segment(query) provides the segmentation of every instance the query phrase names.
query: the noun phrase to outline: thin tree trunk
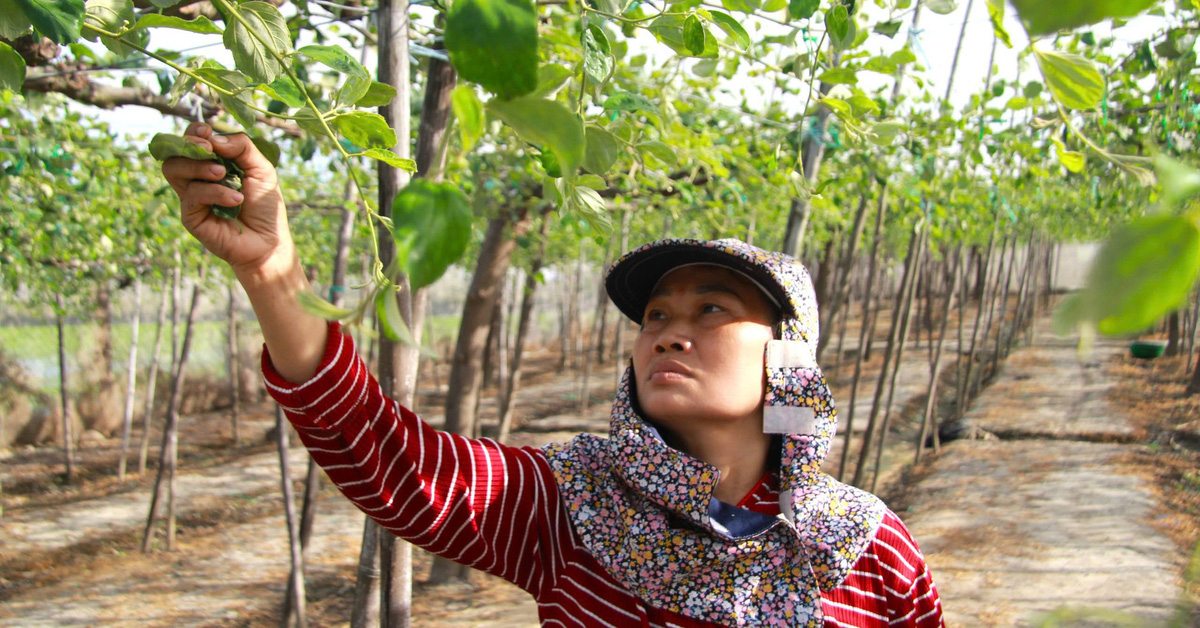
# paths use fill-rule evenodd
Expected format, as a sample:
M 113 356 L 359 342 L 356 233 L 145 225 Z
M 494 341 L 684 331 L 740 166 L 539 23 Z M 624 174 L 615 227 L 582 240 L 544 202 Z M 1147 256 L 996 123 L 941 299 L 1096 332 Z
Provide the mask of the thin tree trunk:
M 168 478 L 167 497 L 167 551 L 174 551 L 175 529 L 175 508 L 174 479 L 177 456 L 179 410 L 182 394 L 183 376 L 193 336 L 195 316 L 201 293 L 201 284 L 207 267 L 202 265 L 199 277 L 193 286 L 192 299 L 183 340 L 172 376 L 172 386 L 162 444 L 160 451 L 158 471 L 152 493 L 152 499 L 142 540 L 142 552 L 149 552 L 152 536 L 153 526 L 157 518 L 157 511 L 162 493 L 162 483 L 164 478 Z
M 991 365 L 991 372 L 996 373 L 1002 352 L 1005 357 L 1007 356 L 1007 338 L 1011 335 L 1005 331 L 1008 314 L 1007 305 L 1009 297 L 1013 273 L 1016 262 L 1016 253 L 1019 246 L 1018 238 L 1014 237 L 1003 282 L 1003 290 L 1000 305 L 1000 319 L 997 327 L 995 345 Z
M 380 625 L 391 628 L 407 628 L 410 620 L 411 596 L 411 546 L 402 542 L 395 544 L 393 535 L 383 532 L 373 520 L 368 520 L 365 526 L 353 615 L 358 620 L 375 620 Z M 378 80 L 395 87 L 397 92 L 390 103 L 380 107 L 379 113 L 395 131 L 399 140 L 392 150 L 400 159 L 411 156 L 411 89 L 409 54 L 409 0 L 380 0 L 377 5 L 378 53 Z M 411 406 L 419 364 L 419 354 L 416 349 L 380 338 L 378 377 L 383 394 L 406 406 Z M 394 199 L 409 182 L 408 173 L 379 162 L 378 167 L 378 197 L 380 214 L 390 217 Z M 397 296 L 400 314 L 418 343 L 420 338 L 423 295 L 410 291 L 406 277 L 397 277 L 401 289 Z M 385 229 L 378 236 L 379 257 L 385 268 L 393 262 L 396 245 Z M 430 76 L 433 72 L 435 59 L 430 60 Z M 355 628 L 374 624 L 352 623 Z
M 848 298 L 850 286 L 850 282 L 845 280 L 850 274 L 866 222 L 868 202 L 870 194 L 869 189 L 860 194 L 859 202 L 855 214 L 854 222 L 839 260 L 836 275 L 841 280 L 834 292 L 831 307 L 824 316 L 821 325 L 822 329 L 830 328 L 839 310 Z M 821 334 L 818 344 L 816 359 L 820 360 L 831 336 L 827 334 Z M 881 187 L 880 194 L 880 202 L 886 203 L 886 187 Z
M 166 321 L 166 313 L 169 295 L 165 285 L 161 291 L 161 296 L 156 323 L 156 330 L 148 379 L 143 414 L 143 424 L 139 453 L 138 474 L 144 473 L 146 469 L 152 419 L 154 415 L 154 405 L 156 394 L 156 383 L 159 367 L 159 357 L 162 339 Z
M 870 415 L 860 448 L 859 456 L 851 484 L 858 486 L 863 479 L 863 474 L 877 424 L 887 378 L 898 342 L 903 339 L 899 336 L 901 315 L 905 300 L 904 296 L 908 294 L 910 283 L 913 279 L 913 269 L 917 256 L 910 255 L 905 265 L 903 277 L 895 300 L 889 337 L 875 391 Z M 921 227 L 914 228 L 909 242 L 908 251 L 914 251 L 921 236 Z
M 941 359 L 949 317 L 955 295 L 958 289 L 963 263 L 963 249 L 960 245 L 954 267 L 951 271 L 953 279 L 947 290 L 944 305 L 942 309 L 942 318 L 935 349 L 930 361 L 930 380 L 927 388 L 926 403 L 914 461 L 914 465 L 920 462 L 931 427 L 934 427 L 934 444 L 935 452 L 940 449 L 940 440 L 937 435 L 936 425 L 937 398 L 939 379 L 939 364 Z
M 617 315 L 615 336 L 612 348 L 612 360 L 616 363 L 615 374 L 615 382 L 618 386 L 624 370 L 623 366 L 625 346 L 624 335 L 627 325 L 624 315 L 618 312 Z M 619 241 L 619 250 L 621 255 L 628 250 L 628 244 L 629 222 L 632 214 L 632 210 L 623 210 L 621 214 Z
M 240 368 L 240 360 L 238 342 L 238 329 L 235 286 L 231 283 L 228 287 L 228 362 L 229 380 L 231 388 L 231 410 L 230 414 L 232 438 L 235 446 L 240 444 L 240 431 L 239 427 L 240 411 L 240 378 L 238 372 Z
M 572 367 L 578 374 L 583 356 L 586 337 L 582 316 L 583 272 L 587 246 L 585 241 L 581 239 L 574 276 L 575 277 L 570 304 L 570 314 L 568 321 L 573 323 L 573 348 L 571 360 Z
M 845 425 L 845 433 L 838 471 L 838 480 L 844 479 L 852 442 L 857 397 L 864 357 L 863 347 L 869 342 L 867 320 L 870 316 L 874 283 L 879 272 L 879 251 L 883 238 L 883 220 L 886 209 L 885 195 L 881 191 L 880 200 L 877 205 L 873 231 L 873 237 L 863 302 L 863 323 L 860 327 L 859 343 L 852 382 L 850 402 Z
M 172 321 L 171 332 L 172 355 L 169 372 L 174 373 L 179 357 L 179 327 L 182 296 L 182 258 L 178 247 L 174 252 L 174 266 L 172 272 L 172 289 L 171 312 Z
M 901 328 L 897 337 L 899 341 L 895 363 L 888 385 L 888 391 L 876 454 L 870 492 L 876 492 L 882 463 L 882 456 L 886 447 L 891 415 L 891 407 L 894 399 L 896 384 L 901 367 L 903 358 L 908 327 L 913 317 L 911 316 L 913 307 L 917 292 L 917 281 L 926 251 L 928 236 L 928 229 L 923 229 L 916 251 L 910 250 L 909 254 L 917 258 L 913 264 L 914 275 L 909 287 L 908 293 L 904 297 L 903 313 L 900 323 Z
M 811 185 L 817 181 L 825 149 L 824 137 L 829 125 L 831 110 L 823 105 L 818 107 L 811 134 L 802 142 L 800 160 L 802 169 L 801 173 Z M 811 201 L 806 198 L 792 198 L 781 251 L 798 259 L 802 257 L 803 242 L 811 215 Z M 821 97 L 827 95 L 832 88 L 832 84 L 821 82 L 818 88 Z M 832 52 L 831 66 L 839 66 L 841 57 L 841 51 Z M 829 50 L 834 50 L 831 41 Z
M 979 299 L 970 342 L 969 354 L 966 360 L 964 375 L 958 390 L 956 418 L 961 419 L 965 412 L 968 402 L 972 394 L 972 373 L 977 353 L 979 328 L 984 315 L 984 308 L 991 305 L 985 303 L 987 296 L 986 284 L 988 279 L 988 273 L 996 236 L 995 227 L 990 238 L 986 253 L 980 260 L 980 266 L 982 276 L 977 276 L 977 284 L 984 288 L 983 293 Z
M 134 280 L 134 311 L 131 318 L 130 329 L 130 347 L 127 374 L 127 382 L 122 426 L 121 451 L 118 466 L 118 481 L 123 483 L 125 479 L 128 453 L 134 410 L 136 403 L 136 387 L 137 353 L 140 323 L 140 312 L 142 283 L 140 275 L 135 273 Z
M 281 406 L 275 405 L 277 446 L 280 466 L 281 487 L 285 513 L 285 519 L 288 531 L 291 567 L 281 625 L 285 628 L 291 626 L 306 628 L 307 624 L 305 605 L 304 565 L 303 550 L 298 527 L 288 453 L 288 426 Z
M 961 25 L 958 40 L 953 58 L 949 76 L 947 82 L 946 91 L 943 100 L 948 102 L 951 94 L 962 47 L 969 18 L 974 0 L 968 0 Z
M 533 316 L 534 299 L 538 283 L 537 279 L 543 266 L 550 220 L 548 207 L 541 212 L 541 227 L 538 252 L 532 261 L 524 283 L 518 324 L 511 362 L 510 372 L 501 401 L 500 419 L 497 440 L 501 443 L 507 442 L 511 429 L 516 405 L 515 396 L 519 388 L 522 371 L 522 360 L 529 329 Z
M 64 324 L 64 303 L 61 293 L 56 293 L 56 318 L 60 383 L 60 401 L 62 412 L 62 433 L 64 445 L 64 451 L 66 478 L 67 484 L 72 484 L 74 480 L 74 447 L 70 416 L 70 410 L 66 364 Z
M 1185 396 L 1192 396 L 1200 393 L 1200 353 L 1197 356 L 1197 364 L 1193 365 L 1192 377 L 1185 391 Z
M 861 348 L 864 361 L 870 361 L 873 349 L 875 336 L 879 315 L 883 308 L 885 297 L 887 292 L 882 285 L 873 296 L 868 294 L 865 298 L 869 299 L 873 298 L 875 302 L 874 306 L 871 310 L 867 327 L 867 332 L 865 340 L 865 347 Z M 879 283 L 883 283 L 883 275 L 884 269 L 880 269 Z

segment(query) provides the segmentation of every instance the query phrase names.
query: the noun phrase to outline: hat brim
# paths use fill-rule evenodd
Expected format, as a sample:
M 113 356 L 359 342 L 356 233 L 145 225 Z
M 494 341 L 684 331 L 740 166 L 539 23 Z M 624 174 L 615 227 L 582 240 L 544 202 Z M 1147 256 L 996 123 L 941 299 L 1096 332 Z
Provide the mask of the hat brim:
M 734 254 L 715 248 L 700 240 L 671 240 L 649 246 L 628 255 L 617 262 L 609 271 L 606 278 L 606 289 L 610 298 L 620 311 L 636 323 L 641 323 L 651 292 L 666 273 L 682 266 L 701 264 L 710 264 L 730 269 L 745 275 L 758 284 L 776 304 L 782 304 L 784 316 L 792 316 L 789 295 L 769 270 Z

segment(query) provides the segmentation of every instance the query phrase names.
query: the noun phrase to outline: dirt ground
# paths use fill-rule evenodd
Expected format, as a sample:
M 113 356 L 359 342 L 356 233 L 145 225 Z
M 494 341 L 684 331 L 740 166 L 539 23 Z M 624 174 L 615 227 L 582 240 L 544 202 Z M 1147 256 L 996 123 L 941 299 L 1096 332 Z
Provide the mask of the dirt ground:
M 287 538 L 279 487 L 277 454 L 267 438 L 274 421 L 270 405 L 253 406 L 243 418 L 243 444 L 232 446 L 227 416 L 215 412 L 183 419 L 179 481 L 181 515 L 177 550 L 165 552 L 161 528 L 151 553 L 140 553 L 159 434 L 152 434 L 151 471 L 119 484 L 115 477 L 117 441 L 95 443 L 77 452 L 79 480 L 69 487 L 63 482 L 60 450 L 48 448 L 11 452 L 2 462 L 3 514 L 0 518 L 0 624 L 20 626 L 253 626 L 277 624 L 285 591 Z M 555 354 L 530 355 L 524 390 L 517 395 L 523 419 L 511 442 L 520 445 L 542 445 L 587 430 L 604 433 L 615 380 L 614 366 L 593 372 L 589 412 L 580 416 L 577 376 L 560 368 Z M 348 625 L 363 517 L 326 485 L 308 562 L 306 585 L 310 626 Z M 414 626 L 537 626 L 536 607 L 524 592 L 498 579 L 476 574 L 468 584 L 439 586 L 425 584 L 430 556 L 414 551 Z M 1149 481 L 1158 491 L 1147 507 L 1162 515 L 1156 524 L 1176 542 L 1178 556 L 1195 537 L 1199 486 L 1193 449 L 1178 449 L 1180 419 L 1169 426 L 1141 426 L 1144 433 L 1157 435 L 1160 451 L 1135 451 L 1124 465 Z M 906 352 L 892 407 L 895 417 L 879 480 L 880 492 L 897 508 L 930 476 L 926 466 L 909 471 L 929 373 L 925 343 Z M 878 350 L 864 368 L 850 448 L 857 455 L 883 353 Z M 1108 367 L 1128 388 L 1112 387 L 1114 404 L 1149 404 L 1142 378 L 1144 366 L 1113 363 Z M 848 416 L 852 362 L 843 360 L 840 369 L 827 368 L 844 424 Z M 424 390 L 416 406 L 436 426 L 442 390 Z M 1144 408 L 1147 415 L 1197 418 L 1196 406 L 1178 403 L 1170 408 Z M 298 492 L 307 454 L 296 448 L 289 457 Z M 1178 378 L 1165 360 L 1151 367 L 1164 386 L 1172 386 Z M 485 394 L 485 424 L 496 410 Z M 842 441 L 840 436 L 830 461 L 837 461 Z M 945 360 L 954 359 L 954 346 L 947 346 Z M 445 382 L 444 372 L 427 380 Z

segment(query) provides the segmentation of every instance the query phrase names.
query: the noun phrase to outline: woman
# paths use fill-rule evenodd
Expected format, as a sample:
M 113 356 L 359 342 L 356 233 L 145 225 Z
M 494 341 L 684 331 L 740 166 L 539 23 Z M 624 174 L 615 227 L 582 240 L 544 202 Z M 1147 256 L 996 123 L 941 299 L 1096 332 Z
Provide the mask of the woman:
M 242 193 L 218 185 L 224 170 L 210 163 L 178 158 L 164 162 L 163 172 L 180 198 L 183 225 L 212 252 L 229 263 L 250 297 L 266 341 L 262 364 L 269 391 L 285 410 L 313 456 L 343 493 L 384 528 L 430 551 L 507 579 L 534 595 L 543 625 L 626 626 L 778 625 L 783 626 L 941 626 L 940 602 L 924 559 L 901 522 L 875 497 L 819 472 L 834 433 L 836 418 L 830 393 L 813 358 L 818 335 L 816 306 L 807 272 L 791 258 L 733 241 L 667 240 L 628 252 L 610 271 L 605 282 L 610 296 L 622 312 L 641 325 L 628 371 L 616 395 L 608 439 L 587 435 L 541 449 L 519 448 L 438 432 L 382 394 L 345 333 L 300 308 L 295 295 L 308 287 L 290 235 L 274 170 L 244 135 L 215 136 L 207 125 L 192 124 L 186 134 L 191 140 L 237 162 L 244 172 Z M 240 205 L 242 226 L 212 216 L 211 205 Z

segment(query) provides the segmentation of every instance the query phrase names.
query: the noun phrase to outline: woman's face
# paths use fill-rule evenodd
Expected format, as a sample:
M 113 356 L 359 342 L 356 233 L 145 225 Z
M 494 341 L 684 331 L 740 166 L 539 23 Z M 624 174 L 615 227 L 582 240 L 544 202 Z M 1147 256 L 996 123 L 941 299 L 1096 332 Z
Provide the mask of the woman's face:
M 765 385 L 764 354 L 766 343 L 772 339 L 776 315 L 759 288 L 746 277 L 719 266 L 694 265 L 679 268 L 665 275 L 653 292 L 645 310 L 642 328 L 635 342 L 633 361 L 638 401 L 644 416 L 671 430 L 680 431 L 698 422 L 760 420 Z

